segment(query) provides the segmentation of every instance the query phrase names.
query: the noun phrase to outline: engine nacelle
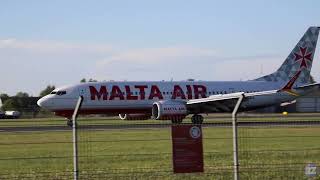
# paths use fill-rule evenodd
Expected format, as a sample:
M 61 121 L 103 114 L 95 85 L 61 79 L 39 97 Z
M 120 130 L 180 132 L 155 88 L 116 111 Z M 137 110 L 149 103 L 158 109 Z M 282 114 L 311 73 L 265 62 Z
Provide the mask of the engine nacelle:
M 152 110 L 152 115 L 154 119 L 161 120 L 171 120 L 182 119 L 186 117 L 188 113 L 187 112 L 186 102 L 178 101 L 168 100 L 166 101 L 160 101 L 153 103 Z
M 123 120 L 145 120 L 150 119 L 150 115 L 144 114 L 119 114 L 120 119 Z

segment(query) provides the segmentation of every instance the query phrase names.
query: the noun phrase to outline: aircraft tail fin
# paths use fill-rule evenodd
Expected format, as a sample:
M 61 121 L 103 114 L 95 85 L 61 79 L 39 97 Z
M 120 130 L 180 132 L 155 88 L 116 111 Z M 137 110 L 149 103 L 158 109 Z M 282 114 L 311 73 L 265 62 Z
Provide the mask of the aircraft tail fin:
M 314 55 L 318 38 L 320 27 L 309 27 L 303 36 L 293 49 L 284 62 L 277 71 L 271 74 L 255 79 L 255 81 L 264 81 L 283 82 L 287 82 L 299 72 L 300 72 L 298 77 L 295 81 L 300 85 L 307 84 L 311 83 L 310 74 L 311 69 Z
M 301 70 L 299 70 L 286 84 L 286 85 L 282 87 L 279 91 L 283 91 L 295 96 L 299 96 L 299 94 L 298 94 L 293 91 L 292 90 L 293 86 L 296 82 L 299 77 L 300 73 L 301 75 Z
M 301 70 L 297 72 L 288 82 L 281 90 L 291 90 L 294 84 L 299 77 L 299 76 L 301 72 Z

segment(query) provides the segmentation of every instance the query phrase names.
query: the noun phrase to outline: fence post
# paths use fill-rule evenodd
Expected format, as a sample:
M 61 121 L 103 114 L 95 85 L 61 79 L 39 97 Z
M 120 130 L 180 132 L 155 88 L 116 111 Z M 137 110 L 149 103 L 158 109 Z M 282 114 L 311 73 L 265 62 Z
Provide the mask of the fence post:
M 237 113 L 240 106 L 244 97 L 244 94 L 241 94 L 241 96 L 239 96 L 239 98 L 233 110 L 232 115 L 232 119 L 233 137 L 233 149 L 234 167 L 234 180 L 239 180 L 239 170 L 238 153 L 238 134 L 237 117 Z
M 83 96 L 79 96 L 74 112 L 72 116 L 72 120 L 73 138 L 73 159 L 74 173 L 73 171 L 74 176 L 74 180 L 78 180 L 79 173 L 78 166 L 78 147 L 77 130 L 77 123 L 76 121 L 78 116 L 78 112 L 81 107 L 83 100 Z

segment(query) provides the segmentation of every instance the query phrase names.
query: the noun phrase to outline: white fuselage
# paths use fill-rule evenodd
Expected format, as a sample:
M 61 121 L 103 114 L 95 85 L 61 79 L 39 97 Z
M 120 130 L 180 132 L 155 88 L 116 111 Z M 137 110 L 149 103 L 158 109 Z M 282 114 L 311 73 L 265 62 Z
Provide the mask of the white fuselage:
M 158 82 L 104 82 L 84 83 L 73 86 L 58 88 L 51 94 L 48 95 L 39 100 L 39 105 L 57 113 L 59 115 L 70 116 L 75 106 L 78 96 L 84 96 L 84 101 L 82 105 L 82 113 L 89 114 L 94 114 L 101 113 L 105 114 L 136 113 L 150 113 L 153 103 L 157 101 L 167 100 L 182 101 L 187 101 L 191 99 L 196 99 L 208 97 L 213 95 L 226 94 L 237 92 L 255 92 L 279 89 L 284 83 L 280 83 L 260 81 L 232 81 L 220 82 L 198 81 L 191 81 L 169 82 L 162 81 Z M 291 101 L 296 97 L 283 93 L 278 93 L 276 94 L 249 98 L 242 105 L 242 110 L 249 110 L 281 103 L 284 102 Z

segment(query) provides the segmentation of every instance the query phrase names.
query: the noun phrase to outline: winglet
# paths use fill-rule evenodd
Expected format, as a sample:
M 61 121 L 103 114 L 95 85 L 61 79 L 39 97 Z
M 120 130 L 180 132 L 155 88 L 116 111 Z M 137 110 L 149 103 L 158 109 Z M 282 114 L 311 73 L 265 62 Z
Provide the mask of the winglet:
M 295 96 L 299 96 L 300 95 L 292 91 L 292 88 L 294 84 L 298 78 L 301 72 L 301 70 L 299 70 L 288 82 L 280 91 L 284 91 L 290 94 Z
M 282 89 L 283 90 L 291 90 L 292 88 L 292 87 L 298 78 L 301 72 L 301 70 L 299 70 L 288 82 Z

